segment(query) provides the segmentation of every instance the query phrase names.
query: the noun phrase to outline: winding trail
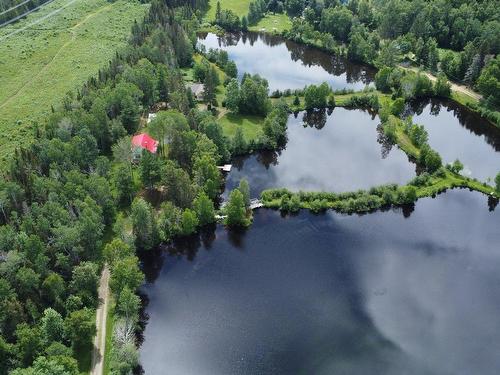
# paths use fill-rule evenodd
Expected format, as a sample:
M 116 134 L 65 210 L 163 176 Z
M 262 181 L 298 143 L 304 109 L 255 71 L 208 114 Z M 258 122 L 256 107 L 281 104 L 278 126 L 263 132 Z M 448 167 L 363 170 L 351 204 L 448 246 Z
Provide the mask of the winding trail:
M 109 284 L 110 272 L 108 266 L 105 265 L 102 272 L 98 291 L 99 299 L 99 306 L 96 313 L 96 325 L 97 333 L 94 342 L 92 353 L 92 357 L 90 375 L 103 375 L 106 338 L 107 316 L 109 301 Z
M 472 98 L 476 100 L 478 100 L 482 99 L 482 96 L 468 87 L 467 86 L 458 84 L 451 81 L 447 81 L 450 83 L 452 91 L 459 92 Z M 437 81 L 437 77 L 430 73 L 425 71 L 420 71 L 416 68 L 405 67 L 405 66 L 400 65 L 402 68 L 413 71 L 418 72 L 425 75 L 426 76 L 433 82 Z

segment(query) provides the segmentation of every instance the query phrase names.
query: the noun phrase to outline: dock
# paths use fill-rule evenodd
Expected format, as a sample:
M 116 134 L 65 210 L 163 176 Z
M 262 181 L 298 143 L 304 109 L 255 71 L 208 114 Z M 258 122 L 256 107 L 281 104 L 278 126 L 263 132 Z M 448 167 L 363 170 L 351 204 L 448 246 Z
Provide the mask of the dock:
M 217 166 L 218 169 L 224 172 L 230 173 L 229 172 L 231 171 L 232 167 L 232 165 L 230 164 L 226 164 L 222 166 Z

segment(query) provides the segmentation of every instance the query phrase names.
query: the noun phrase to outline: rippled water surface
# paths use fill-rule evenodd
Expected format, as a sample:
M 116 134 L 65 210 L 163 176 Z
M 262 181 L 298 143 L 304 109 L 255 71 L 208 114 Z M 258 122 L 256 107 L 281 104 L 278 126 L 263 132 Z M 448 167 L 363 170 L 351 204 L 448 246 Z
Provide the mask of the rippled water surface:
M 326 82 L 334 89 L 350 88 L 360 90 L 373 81 L 375 71 L 369 67 L 347 61 L 343 58 L 331 55 L 316 49 L 285 40 L 279 36 L 273 36 L 264 34 L 250 33 L 241 35 L 228 34 L 222 37 L 210 33 L 200 35 L 199 43 L 207 48 L 222 48 L 228 52 L 230 59 L 234 60 L 237 66 L 240 77 L 244 73 L 259 74 L 268 80 L 270 91 L 302 88 L 307 85 Z

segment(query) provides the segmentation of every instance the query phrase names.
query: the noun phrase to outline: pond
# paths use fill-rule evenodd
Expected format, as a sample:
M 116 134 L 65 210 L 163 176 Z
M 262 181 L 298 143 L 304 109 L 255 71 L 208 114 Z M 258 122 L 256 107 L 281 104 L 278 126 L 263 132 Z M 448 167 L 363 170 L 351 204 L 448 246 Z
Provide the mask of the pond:
M 500 170 L 500 130 L 476 114 L 464 107 L 451 101 L 435 100 L 428 100 L 414 103 L 410 113 L 414 114 L 413 119 L 415 123 L 424 125 L 429 135 L 429 143 L 432 148 L 439 152 L 445 163 L 451 163 L 457 158 L 465 165 L 463 174 L 485 181 L 489 178 L 493 179 Z
M 286 40 L 279 36 L 251 32 L 242 34 L 230 34 L 220 37 L 212 33 L 199 34 L 199 43 L 207 48 L 219 48 L 227 51 L 230 59 L 234 60 L 237 66 L 240 78 L 245 73 L 258 74 L 268 80 L 270 91 L 290 89 L 301 89 L 310 84 L 320 84 L 326 81 L 334 90 L 345 88 L 359 90 L 372 82 L 376 71 L 370 67 L 350 62 L 341 57 L 332 55 L 317 49 Z
M 245 178 L 249 181 L 252 197 L 259 197 L 261 191 L 267 188 L 286 188 L 296 191 L 331 191 L 338 192 L 351 191 L 389 183 L 405 184 L 415 176 L 415 165 L 409 161 L 405 153 L 396 147 L 385 142 L 381 132 L 378 128 L 379 118 L 362 110 L 349 110 L 342 108 L 335 108 L 329 115 L 326 111 L 303 112 L 290 116 L 288 122 L 288 141 L 285 149 L 278 154 L 273 152 L 261 153 L 248 157 L 236 159 L 233 163 L 233 169 L 226 179 L 226 193 L 236 187 L 241 179 Z
M 346 216 L 331 212 L 316 216 L 304 211 L 293 217 L 282 218 L 278 211 L 256 210 L 253 226 L 244 233 L 230 232 L 221 226 L 199 238 L 179 244 L 144 260 L 147 282 L 143 290 L 149 300 L 146 311 L 149 317 L 140 354 L 145 374 L 219 375 L 250 374 L 388 374 L 497 374 L 500 367 L 500 241 L 500 209 L 489 212 L 485 195 L 464 190 L 453 190 L 437 197 L 419 200 L 408 219 L 398 211 L 379 212 L 363 216 Z

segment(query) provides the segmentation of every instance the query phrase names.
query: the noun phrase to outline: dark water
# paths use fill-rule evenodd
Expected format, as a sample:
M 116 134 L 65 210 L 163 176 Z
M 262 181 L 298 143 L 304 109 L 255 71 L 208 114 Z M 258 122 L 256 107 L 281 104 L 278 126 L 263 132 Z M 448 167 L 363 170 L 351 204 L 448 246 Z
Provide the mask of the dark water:
M 416 123 L 424 125 L 429 134 L 429 145 L 441 154 L 444 162 L 449 163 L 458 158 L 465 166 L 464 173 L 485 182 L 489 178 L 493 179 L 500 170 L 500 130 L 466 108 L 451 101 L 432 100 L 414 103 L 412 110 L 415 114 L 413 118 Z
M 283 219 L 277 211 L 263 210 L 256 212 L 253 226 L 245 233 L 232 233 L 220 226 L 212 234 L 176 247 L 171 255 L 153 256 L 145 262 L 148 284 L 143 288 L 149 299 L 147 310 L 149 317 L 140 358 L 146 374 L 201 375 L 278 374 L 412 374 L 497 375 L 500 368 L 500 210 L 488 211 L 487 198 L 481 194 L 460 190 L 420 200 L 409 218 L 396 211 L 380 212 L 364 216 L 345 216 L 333 213 L 317 216 L 304 212 L 297 216 Z
M 291 190 L 320 191 L 351 191 L 388 183 L 406 184 L 415 174 L 415 165 L 410 162 L 404 152 L 384 142 L 378 129 L 379 118 L 361 110 L 349 110 L 336 107 L 330 115 L 326 112 L 317 112 L 313 115 L 302 112 L 295 116 L 291 114 L 288 124 L 288 141 L 285 149 L 278 154 L 271 152 L 238 159 L 233 162 L 233 170 L 227 177 L 226 188 L 227 192 L 238 186 L 240 180 L 244 177 L 249 181 L 252 197 L 259 197 L 261 191 L 267 188 L 280 188 L 285 187 Z
M 228 52 L 230 59 L 234 60 L 237 66 L 240 77 L 244 73 L 259 74 L 268 80 L 271 92 L 275 90 L 294 89 L 302 88 L 307 85 L 326 82 L 334 89 L 341 89 L 346 88 L 360 90 L 373 81 L 375 73 L 374 69 L 369 67 L 350 62 L 340 57 L 331 55 L 320 50 L 302 45 L 286 40 L 279 36 L 255 33 L 239 34 L 228 34 L 223 37 L 210 33 L 200 35 L 199 42 L 207 48 L 221 48 Z

